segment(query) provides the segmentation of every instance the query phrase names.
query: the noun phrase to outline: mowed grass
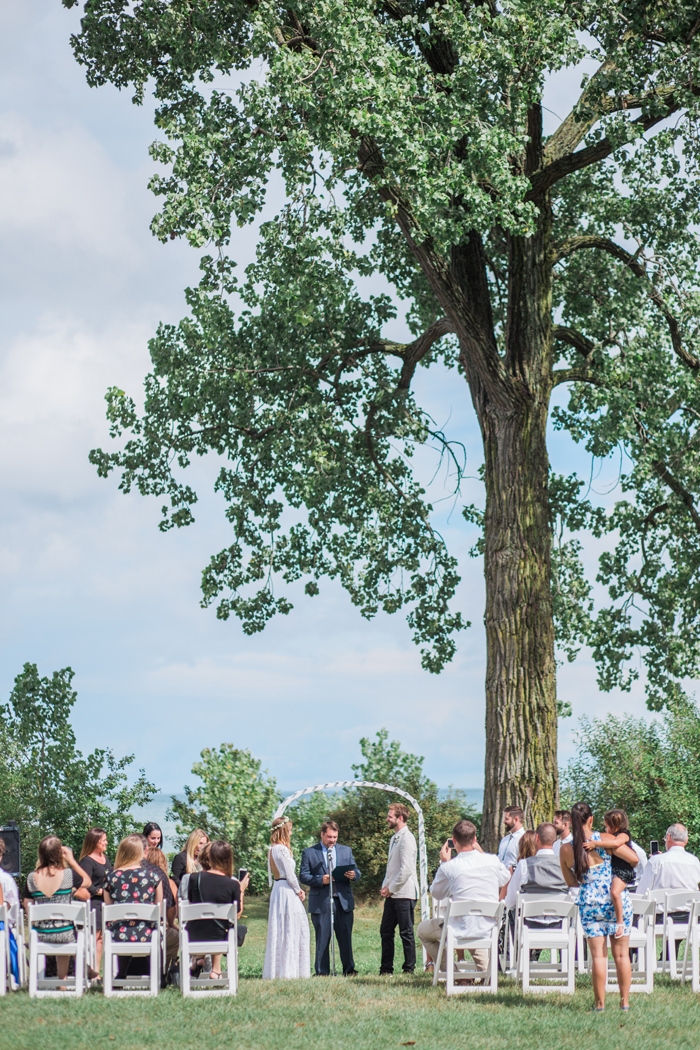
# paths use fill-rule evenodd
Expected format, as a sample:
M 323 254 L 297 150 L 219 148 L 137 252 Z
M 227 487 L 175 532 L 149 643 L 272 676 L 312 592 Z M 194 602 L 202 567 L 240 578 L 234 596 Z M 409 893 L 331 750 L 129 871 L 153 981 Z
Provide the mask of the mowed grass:
M 266 903 L 254 901 L 247 906 L 248 937 L 240 956 L 241 981 L 238 997 L 185 1001 L 175 988 L 161 993 L 157 999 L 107 1000 L 94 991 L 79 1001 L 29 1000 L 26 991 L 0 999 L 0 1049 L 5 1050 L 100 1050 L 111 1045 L 127 1050 L 176 1048 L 180 1050 L 321 1050 L 381 1050 L 409 1045 L 419 1050 L 590 1050 L 609 1048 L 619 1050 L 697 1050 L 700 1045 L 700 997 L 664 978 L 652 996 L 633 995 L 630 1014 L 620 1013 L 615 995 L 609 997 L 605 1014 L 590 1014 L 592 999 L 589 979 L 581 978 L 576 996 L 522 996 L 512 981 L 503 980 L 498 996 L 466 995 L 447 1000 L 443 989 L 434 989 L 426 976 L 379 978 L 379 907 L 362 907 L 356 913 L 354 944 L 359 978 L 314 978 L 308 981 L 270 982 L 260 981 L 266 932 Z

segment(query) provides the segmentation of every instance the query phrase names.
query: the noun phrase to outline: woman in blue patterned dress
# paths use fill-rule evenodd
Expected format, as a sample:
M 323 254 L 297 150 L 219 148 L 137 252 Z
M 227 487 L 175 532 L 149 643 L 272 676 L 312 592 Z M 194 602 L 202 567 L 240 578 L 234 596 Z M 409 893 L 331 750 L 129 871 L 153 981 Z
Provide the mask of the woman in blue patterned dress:
M 573 842 L 561 845 L 560 860 L 563 876 L 570 887 L 579 887 L 578 905 L 582 925 L 592 960 L 592 978 L 595 1000 L 594 1011 L 604 1010 L 607 980 L 608 938 L 616 967 L 620 997 L 620 1008 L 625 1010 L 629 1009 L 629 993 L 631 982 L 631 970 L 629 954 L 629 936 L 632 919 L 632 905 L 626 890 L 622 893 L 624 935 L 615 939 L 616 919 L 611 893 L 612 871 L 610 854 L 594 843 L 600 840 L 600 834 L 593 831 L 593 814 L 588 804 L 580 802 L 571 807 Z M 636 854 L 628 847 L 620 847 L 615 853 L 631 864 L 637 863 Z

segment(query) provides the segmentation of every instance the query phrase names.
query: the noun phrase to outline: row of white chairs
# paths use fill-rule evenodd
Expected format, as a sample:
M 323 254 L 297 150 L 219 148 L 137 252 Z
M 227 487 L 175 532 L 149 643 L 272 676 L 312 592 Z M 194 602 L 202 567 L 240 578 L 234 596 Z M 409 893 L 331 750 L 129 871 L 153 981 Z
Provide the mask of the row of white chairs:
M 552 991 L 569 994 L 574 993 L 576 971 L 583 972 L 590 966 L 577 904 L 567 893 L 539 897 L 518 894 L 512 927 L 503 902 L 458 901 L 434 902 L 433 914 L 443 920 L 442 935 L 432 983 L 445 982 L 447 995 L 474 992 L 497 992 L 499 963 L 504 971 L 517 979 L 524 992 L 543 993 Z M 649 993 L 653 991 L 655 973 L 662 972 L 682 981 L 690 979 L 693 991 L 700 991 L 700 891 L 655 891 L 645 896 L 631 895 L 634 919 L 629 942 L 632 951 L 632 991 Z M 488 937 L 462 937 L 448 921 L 460 917 L 483 917 L 493 921 Z M 478 971 L 470 959 L 455 959 L 456 951 L 489 950 L 489 967 L 486 972 Z M 608 990 L 617 990 L 614 960 L 608 960 Z M 685 950 L 680 967 L 676 959 L 677 943 L 685 940 Z M 504 948 L 499 957 L 499 933 L 505 916 Z M 531 921 L 545 918 L 550 923 L 533 928 Z M 549 951 L 549 960 L 542 961 L 533 954 Z M 657 962 L 657 937 L 661 937 L 661 960 Z M 682 912 L 681 922 L 673 920 Z
M 29 938 L 29 960 L 27 969 L 26 958 L 24 916 L 21 911 L 15 933 L 19 949 L 20 987 L 28 986 L 30 998 L 82 996 L 89 986 L 88 967 L 96 968 L 96 912 L 83 902 L 62 905 L 30 903 L 28 916 Z M 122 997 L 135 995 L 157 996 L 166 962 L 166 933 L 165 910 L 163 904 L 113 904 L 102 907 L 103 963 L 103 989 L 106 997 Z M 237 995 L 238 984 L 237 905 L 180 902 L 178 912 L 179 923 L 180 983 L 183 996 Z M 8 908 L 2 904 L 0 912 L 3 928 L 0 932 L 0 995 L 4 995 L 10 985 L 10 950 Z M 195 920 L 216 920 L 230 924 L 225 941 L 197 941 L 191 938 L 186 924 Z M 208 974 L 195 978 L 190 973 L 191 958 L 222 953 L 226 958 L 227 966 L 220 979 L 212 980 Z M 76 934 L 75 940 L 64 944 L 43 941 L 35 924 L 49 920 L 73 924 Z M 154 929 L 148 942 L 118 940 L 112 935 L 111 923 L 144 922 Z M 74 961 L 74 975 L 64 978 L 45 976 L 45 963 L 48 956 L 72 957 Z M 119 976 L 119 961 L 121 957 L 144 958 L 149 960 L 148 974 Z

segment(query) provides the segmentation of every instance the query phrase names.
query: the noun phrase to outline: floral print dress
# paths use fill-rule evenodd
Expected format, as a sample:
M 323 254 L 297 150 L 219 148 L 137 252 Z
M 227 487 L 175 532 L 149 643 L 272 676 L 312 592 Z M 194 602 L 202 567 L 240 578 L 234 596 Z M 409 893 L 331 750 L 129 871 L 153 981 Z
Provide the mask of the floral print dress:
M 134 868 L 112 870 L 107 876 L 105 886 L 113 904 L 144 904 L 155 903 L 155 895 L 158 883 L 152 872 L 142 865 Z M 124 942 L 150 942 L 154 927 L 145 921 L 130 920 L 121 922 L 110 922 L 109 927 L 114 940 Z
M 616 927 L 614 907 L 611 896 L 612 868 L 610 855 L 602 847 L 595 850 L 603 859 L 602 863 L 588 868 L 581 881 L 578 899 L 579 912 L 585 936 L 589 938 L 604 936 L 614 936 Z M 629 935 L 632 923 L 633 909 L 627 890 L 623 890 L 621 895 L 623 908 L 624 936 Z M 592 835 L 593 840 L 600 841 L 600 834 L 596 832 Z

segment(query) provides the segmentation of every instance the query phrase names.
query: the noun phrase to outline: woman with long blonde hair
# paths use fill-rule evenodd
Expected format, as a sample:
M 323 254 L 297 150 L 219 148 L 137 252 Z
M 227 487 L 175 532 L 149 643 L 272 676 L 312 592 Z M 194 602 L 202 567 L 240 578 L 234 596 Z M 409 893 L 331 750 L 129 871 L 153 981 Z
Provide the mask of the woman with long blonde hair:
M 184 874 L 191 874 L 197 871 L 202 871 L 201 866 L 198 862 L 198 857 L 201 850 L 209 841 L 208 835 L 201 829 L 197 828 L 192 831 L 187 840 L 184 848 L 172 861 L 172 876 L 175 883 L 179 886 Z
M 284 814 L 272 822 L 268 860 L 269 875 L 272 887 L 270 899 L 267 938 L 263 975 L 263 979 L 310 977 L 310 940 L 308 919 L 304 905 L 305 895 L 298 882 L 291 847 L 292 821 Z

